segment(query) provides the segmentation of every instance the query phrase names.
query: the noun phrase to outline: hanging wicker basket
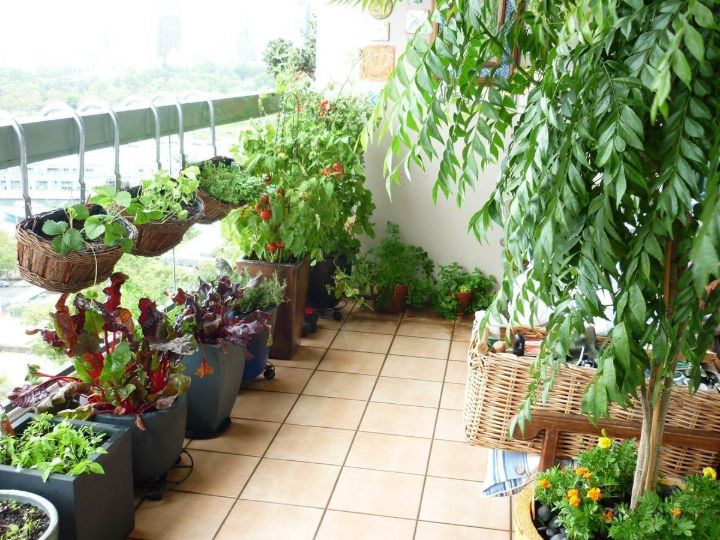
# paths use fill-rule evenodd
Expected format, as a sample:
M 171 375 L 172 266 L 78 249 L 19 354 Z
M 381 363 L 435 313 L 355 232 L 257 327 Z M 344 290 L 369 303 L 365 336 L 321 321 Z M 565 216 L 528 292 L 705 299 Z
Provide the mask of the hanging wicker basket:
M 188 210 L 188 218 L 184 220 L 171 219 L 164 222 L 151 222 L 139 225 L 135 224 L 138 234 L 131 253 L 138 256 L 153 257 L 161 255 L 175 247 L 181 242 L 187 230 L 201 219 L 204 213 L 204 205 L 202 200 L 197 196 Z M 129 190 L 133 197 L 137 195 L 140 187 L 136 187 Z M 133 217 L 124 213 L 125 217 L 133 223 Z
M 220 220 L 227 216 L 233 209 L 244 207 L 244 204 L 233 204 L 224 202 L 212 196 L 206 191 L 202 189 L 198 189 L 198 197 L 204 202 L 204 216 L 197 222 L 203 224 L 210 224 Z M 231 158 L 222 156 L 215 156 L 215 157 L 197 164 L 202 171 L 204 167 L 221 165 L 230 166 L 236 162 Z
M 481 330 L 475 328 L 468 354 L 469 366 L 464 405 L 464 420 L 466 437 L 469 442 L 486 447 L 540 454 L 543 436 L 528 441 L 511 439 L 508 435 L 511 423 L 521 407 L 531 381 L 530 369 L 536 358 L 524 356 L 519 357 L 511 353 L 496 353 L 489 348 Z M 699 391 L 691 395 L 686 387 L 675 387 L 672 391 L 666 426 L 714 432 L 720 431 L 720 407 L 720 393 L 714 391 Z M 558 369 L 553 387 L 545 403 L 532 409 L 567 414 L 582 415 L 581 403 L 586 388 L 596 374 L 596 369 L 565 365 Z M 660 470 L 669 477 L 679 478 L 700 471 L 709 464 L 718 464 L 720 453 L 710 450 L 664 445 L 661 454 Z M 597 436 L 561 432 L 557 452 L 557 457 L 572 458 L 597 444 Z M 640 405 L 625 409 L 613 403 L 609 410 L 610 418 L 640 425 L 642 420 Z M 544 335 L 544 331 L 533 331 L 533 337 Z M 514 327 L 513 335 L 520 329 Z
M 72 252 L 64 257 L 54 251 L 51 240 L 42 233 L 42 226 L 48 220 L 62 221 L 67 217 L 63 208 L 29 217 L 19 223 L 16 228 L 18 265 L 20 275 L 28 282 L 53 292 L 68 293 L 76 292 L 107 280 L 112 273 L 116 264 L 123 254 L 121 246 L 110 247 L 99 244 L 96 249 L 88 249 L 81 252 Z M 138 234 L 137 229 L 125 219 L 121 219 L 122 225 L 126 228 L 131 239 L 135 240 Z M 104 209 L 97 205 L 90 205 L 90 215 L 105 213 Z

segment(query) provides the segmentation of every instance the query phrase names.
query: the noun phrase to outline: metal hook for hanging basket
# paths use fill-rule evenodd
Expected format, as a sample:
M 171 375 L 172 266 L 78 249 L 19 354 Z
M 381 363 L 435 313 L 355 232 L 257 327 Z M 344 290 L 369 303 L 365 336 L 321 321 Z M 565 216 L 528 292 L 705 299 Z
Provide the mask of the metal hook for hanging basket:
M 85 182 L 85 132 L 84 121 L 78 112 L 69 105 L 65 103 L 54 103 L 43 108 L 40 113 L 43 116 L 60 113 L 68 113 L 74 119 L 78 133 L 79 178 L 80 192 L 80 203 L 85 202 L 86 189 Z
M 189 93 L 182 96 L 182 100 L 186 100 L 195 98 L 204 100 L 208 107 L 209 113 L 209 119 L 211 135 L 211 144 L 213 151 L 213 156 L 218 156 L 216 141 L 216 119 L 213 99 L 199 94 Z
M 27 143 L 23 127 L 9 111 L 0 110 L 0 116 L 5 116 L 16 134 L 20 159 L 20 163 L 22 186 L 22 191 L 24 202 L 25 217 L 28 218 L 32 215 L 31 200 L 29 193 L 28 160 L 27 155 Z
M 178 116 L 178 127 L 179 149 L 181 161 L 181 169 L 185 167 L 186 163 L 186 160 L 184 148 L 184 118 L 182 104 L 176 96 L 168 94 L 159 94 L 150 99 L 153 104 L 157 101 L 163 99 L 168 99 L 174 102 Z
M 131 96 L 122 102 L 122 106 L 134 106 L 132 105 L 148 106 L 151 110 L 153 116 L 155 128 L 156 163 L 158 170 L 162 170 L 161 155 L 161 131 L 159 111 L 157 107 L 152 100 L 138 96 Z
M 90 112 L 99 110 L 108 114 L 111 120 L 113 131 L 114 164 L 115 186 L 117 190 L 121 190 L 120 156 L 120 139 L 119 120 L 117 115 L 113 109 L 106 103 L 99 101 L 90 101 L 80 106 L 78 110 L 81 112 Z

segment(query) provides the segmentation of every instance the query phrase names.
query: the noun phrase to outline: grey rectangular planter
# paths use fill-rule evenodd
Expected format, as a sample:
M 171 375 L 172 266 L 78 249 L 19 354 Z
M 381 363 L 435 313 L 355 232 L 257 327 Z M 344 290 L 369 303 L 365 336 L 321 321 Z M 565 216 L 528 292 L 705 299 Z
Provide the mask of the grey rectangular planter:
M 130 440 L 130 434 L 125 429 L 94 423 L 72 420 L 71 424 L 89 426 L 96 432 L 104 433 L 108 436 L 103 446 L 109 453 L 95 456 L 94 460 L 103 467 L 105 474 L 84 474 L 76 476 L 52 474 L 45 483 L 37 470 L 18 470 L 6 465 L 0 465 L 0 485 L 5 489 L 20 489 L 41 495 L 54 504 L 59 514 L 60 530 L 60 540 L 106 540 L 125 539 L 134 527 L 134 503 Z M 26 414 L 14 424 L 14 429 L 19 433 L 36 415 Z

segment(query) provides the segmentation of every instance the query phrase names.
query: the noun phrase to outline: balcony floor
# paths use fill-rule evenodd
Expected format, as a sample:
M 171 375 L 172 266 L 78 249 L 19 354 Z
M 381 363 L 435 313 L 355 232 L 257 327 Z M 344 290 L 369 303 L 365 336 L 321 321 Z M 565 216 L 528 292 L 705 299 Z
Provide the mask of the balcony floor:
M 290 361 L 274 360 L 278 372 L 274 381 L 259 379 L 244 386 L 236 401 L 230 429 L 218 439 L 188 442 L 196 466 L 188 481 L 156 502 L 146 500 L 139 503 L 132 539 L 394 539 L 458 539 L 509 540 L 511 533 L 510 498 L 481 498 L 480 492 L 487 462 L 486 450 L 463 443 L 462 406 L 471 321 L 449 322 L 410 313 L 396 316 L 357 312 L 341 323 L 322 318 L 319 331 L 304 339 L 299 353 Z

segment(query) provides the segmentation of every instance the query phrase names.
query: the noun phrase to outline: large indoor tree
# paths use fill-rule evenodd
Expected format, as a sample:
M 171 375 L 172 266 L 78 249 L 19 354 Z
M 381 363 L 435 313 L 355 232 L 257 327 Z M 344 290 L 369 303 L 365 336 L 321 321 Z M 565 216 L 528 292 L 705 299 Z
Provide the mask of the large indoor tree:
M 504 280 L 493 310 L 505 310 L 513 297 L 525 298 L 533 310 L 542 303 L 553 308 L 546 339 L 533 369 L 533 383 L 520 417 L 522 423 L 550 384 L 560 359 L 564 359 L 574 339 L 595 317 L 611 319 L 612 337 L 599 352 L 597 376 L 585 392 L 584 410 L 593 420 L 607 415 L 609 402 L 641 407 L 643 419 L 632 503 L 656 486 L 663 431 L 676 362 L 682 357 L 692 364 L 691 392 L 698 387 L 700 367 L 720 319 L 720 291 L 707 286 L 720 276 L 720 205 L 718 184 L 720 161 L 720 4 L 710 0 L 527 0 L 512 10 L 498 28 L 496 0 L 439 0 L 431 17 L 436 35 L 429 23 L 412 38 L 381 94 L 375 115 L 383 119 L 380 135 L 391 139 L 385 164 L 389 186 L 416 168 L 439 160 L 439 171 L 433 193 L 465 199 L 487 165 L 502 160 L 501 174 L 491 197 L 470 223 L 480 237 L 495 223 L 504 229 Z M 366 6 L 387 0 L 340 0 Z M 499 58 L 511 68 L 486 67 Z

